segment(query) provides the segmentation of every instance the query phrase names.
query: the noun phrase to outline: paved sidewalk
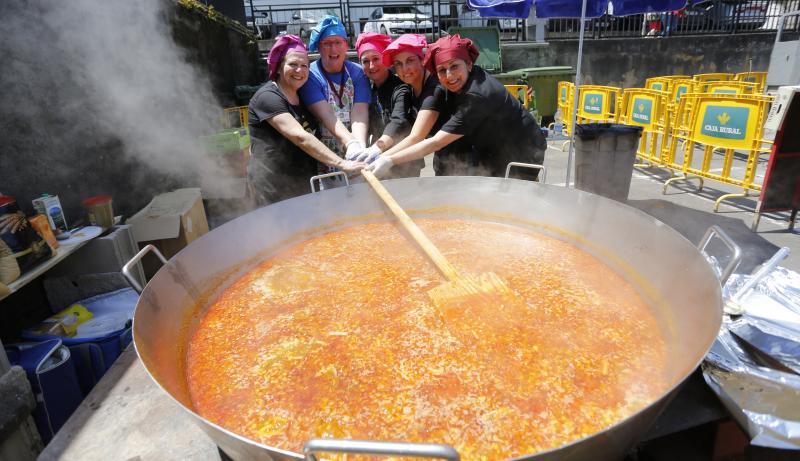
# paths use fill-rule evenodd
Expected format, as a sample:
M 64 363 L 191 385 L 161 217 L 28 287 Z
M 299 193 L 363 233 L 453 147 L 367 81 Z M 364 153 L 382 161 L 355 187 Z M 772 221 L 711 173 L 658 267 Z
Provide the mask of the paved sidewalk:
M 713 211 L 714 201 L 723 194 L 741 192 L 741 190 L 718 182 L 706 180 L 702 191 L 697 192 L 697 181 L 683 181 L 675 183 L 668 188 L 666 194 L 662 194 L 664 181 L 670 177 L 668 170 L 659 168 L 636 168 L 633 172 L 628 204 L 645 212 L 669 225 L 695 244 L 700 241 L 709 227 L 713 225 L 719 225 L 743 250 L 742 262 L 735 272 L 748 274 L 774 254 L 782 246 L 790 247 L 791 253 L 780 265 L 800 273 L 800 222 L 792 232 L 787 231 L 789 212 L 763 214 L 757 232 L 752 232 L 750 228 L 755 215 L 757 196 L 729 200 L 722 203 L 718 214 Z M 549 141 L 544 163 L 547 169 L 547 184 L 564 186 L 568 153 L 561 150 L 563 140 Z M 420 176 L 434 176 L 431 154 L 425 158 L 426 165 Z M 767 156 L 763 155 L 757 171 L 757 180 L 761 182 L 766 166 Z M 744 157 L 736 157 L 732 168 L 734 172 L 743 170 L 745 163 Z M 721 166 L 721 156 L 712 162 L 712 167 Z
M 681 181 L 673 184 L 662 194 L 664 181 L 670 177 L 668 170 L 659 168 L 636 168 L 633 172 L 628 204 L 648 213 L 672 227 L 694 243 L 698 243 L 710 225 L 719 225 L 743 250 L 743 259 L 736 273 L 751 273 L 755 268 L 773 255 L 780 247 L 785 246 L 791 249 L 790 256 L 780 264 L 784 267 L 800 272 L 800 229 L 787 231 L 789 213 L 773 213 L 762 215 L 757 233 L 750 230 L 755 213 L 757 196 L 729 200 L 722 203 L 718 213 L 713 212 L 714 202 L 722 194 L 742 192 L 741 190 L 715 181 L 706 180 L 702 191 L 697 192 L 697 181 Z M 564 141 L 551 141 L 545 158 L 548 184 L 564 186 L 568 153 L 560 150 Z M 764 155 L 757 171 L 758 181 L 762 178 L 768 156 Z M 744 168 L 744 158 L 737 158 L 734 162 L 733 171 Z M 721 161 L 721 156 L 712 166 Z M 574 173 L 571 180 L 574 184 Z

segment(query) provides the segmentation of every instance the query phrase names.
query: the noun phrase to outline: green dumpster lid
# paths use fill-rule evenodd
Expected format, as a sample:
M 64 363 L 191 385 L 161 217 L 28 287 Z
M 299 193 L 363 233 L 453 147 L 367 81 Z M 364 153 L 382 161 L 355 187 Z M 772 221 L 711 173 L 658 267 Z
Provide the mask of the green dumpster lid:
M 447 29 L 449 34 L 458 34 L 463 38 L 470 38 L 481 53 L 475 63 L 490 73 L 502 72 L 502 61 L 500 47 L 500 34 L 498 26 L 490 27 L 458 27 L 454 26 Z
M 531 76 L 543 76 L 569 74 L 574 76 L 575 72 L 571 66 L 550 66 L 548 67 L 533 67 L 513 70 L 505 73 L 504 75 L 517 76 L 524 74 Z

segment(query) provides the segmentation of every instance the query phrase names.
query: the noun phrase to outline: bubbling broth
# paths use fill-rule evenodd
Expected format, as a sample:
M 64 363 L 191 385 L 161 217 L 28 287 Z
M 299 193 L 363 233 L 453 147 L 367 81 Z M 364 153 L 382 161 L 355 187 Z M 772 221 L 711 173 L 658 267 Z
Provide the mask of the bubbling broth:
M 654 316 L 632 285 L 593 256 L 568 243 L 525 229 L 493 223 L 456 220 L 418 219 L 418 224 L 456 268 L 471 273 L 495 272 L 512 288 L 518 301 L 516 306 L 487 303 L 437 310 L 426 292 L 446 281 L 413 242 L 392 223 L 369 223 L 331 232 L 296 245 L 260 264 L 225 290 L 208 309 L 188 345 L 187 377 L 194 409 L 206 419 L 243 436 L 272 447 L 299 452 L 307 439 L 322 437 L 452 444 L 465 460 L 499 460 L 557 447 L 607 428 L 643 408 L 665 392 L 668 385 L 666 344 Z

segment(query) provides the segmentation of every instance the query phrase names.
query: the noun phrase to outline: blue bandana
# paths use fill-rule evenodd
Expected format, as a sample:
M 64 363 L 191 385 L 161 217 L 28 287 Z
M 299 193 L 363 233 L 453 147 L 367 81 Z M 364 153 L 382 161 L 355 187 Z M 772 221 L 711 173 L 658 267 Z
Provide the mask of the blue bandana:
M 337 35 L 347 39 L 347 33 L 341 21 L 337 16 L 327 15 L 312 29 L 309 44 L 309 51 L 314 52 L 318 51 L 319 42 L 324 38 Z

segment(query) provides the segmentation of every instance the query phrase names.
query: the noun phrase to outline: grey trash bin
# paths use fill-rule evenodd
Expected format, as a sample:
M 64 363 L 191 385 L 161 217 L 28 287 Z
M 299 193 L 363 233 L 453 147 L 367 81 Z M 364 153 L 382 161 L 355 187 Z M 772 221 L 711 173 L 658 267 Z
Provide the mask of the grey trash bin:
M 604 123 L 591 124 L 579 124 L 576 129 L 575 150 L 576 157 L 575 161 L 576 175 L 575 188 L 597 194 L 619 201 L 626 201 L 629 193 L 633 166 L 643 127 L 618 124 Z

